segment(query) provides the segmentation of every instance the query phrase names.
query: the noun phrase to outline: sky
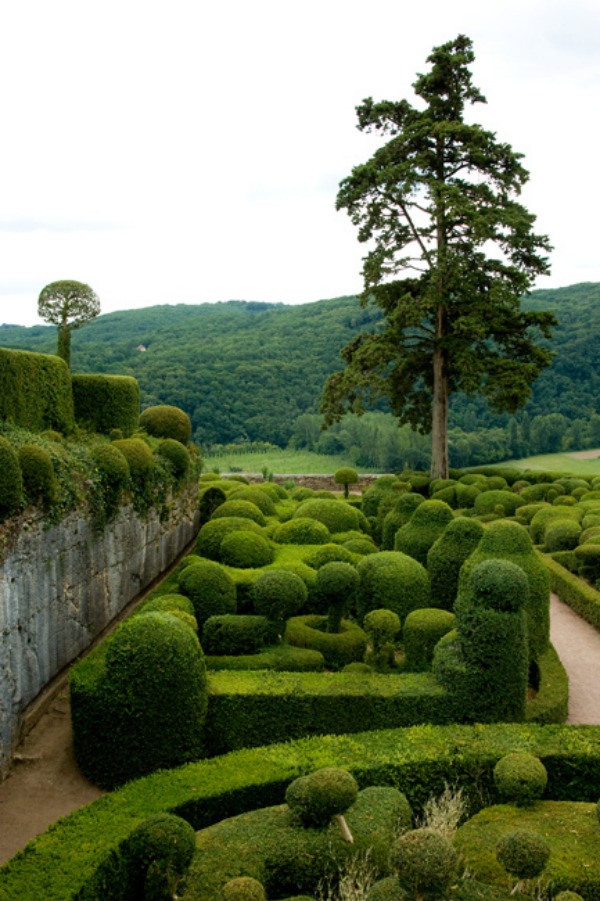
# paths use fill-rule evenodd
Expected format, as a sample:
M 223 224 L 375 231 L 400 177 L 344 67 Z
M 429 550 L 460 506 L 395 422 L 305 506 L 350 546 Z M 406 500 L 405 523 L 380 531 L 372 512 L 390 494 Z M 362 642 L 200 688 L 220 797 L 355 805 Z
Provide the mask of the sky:
M 98 293 L 103 313 L 160 304 L 253 300 L 296 304 L 360 292 L 362 247 L 346 212 L 334 210 L 339 182 L 372 154 L 381 139 L 357 131 L 355 107 L 365 98 L 414 101 L 413 83 L 432 48 L 464 33 L 474 41 L 473 80 L 488 99 L 468 114 L 522 154 L 531 176 L 520 199 L 537 218 L 536 231 L 550 235 L 552 272 L 535 286 L 546 289 L 600 279 L 598 141 L 600 134 L 600 4 L 595 0 L 433 0 L 423 3 L 386 0 L 101 0 L 21 0 L 4 4 L 0 16 L 0 323 L 38 324 L 37 297 L 46 283 L 62 279 L 85 281 Z

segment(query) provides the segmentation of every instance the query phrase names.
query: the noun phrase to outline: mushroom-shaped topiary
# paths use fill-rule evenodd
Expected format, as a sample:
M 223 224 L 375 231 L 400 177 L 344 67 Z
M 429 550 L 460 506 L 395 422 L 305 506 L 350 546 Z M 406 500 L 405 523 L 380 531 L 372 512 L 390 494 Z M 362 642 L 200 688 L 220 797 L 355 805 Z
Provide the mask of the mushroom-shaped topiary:
M 184 444 L 188 444 L 191 434 L 191 422 L 188 414 L 176 406 L 164 405 L 158 405 L 147 408 L 140 414 L 139 421 L 140 428 L 144 429 L 148 434 L 158 438 L 169 438 L 174 439 Z
M 393 667 L 395 655 L 394 640 L 401 628 L 401 621 L 396 613 L 384 608 L 368 612 L 364 619 L 363 626 L 369 637 L 371 648 L 367 653 L 366 662 L 378 672 L 387 672 Z
M 342 618 L 353 600 L 359 583 L 359 578 L 355 568 L 349 562 L 333 561 L 322 566 L 317 572 L 316 587 L 318 593 L 328 608 L 328 615 L 327 632 L 336 634 L 339 630 Z
M 353 841 L 342 815 L 356 800 L 358 793 L 358 786 L 353 776 L 345 770 L 328 766 L 295 780 L 287 787 L 285 798 L 289 807 L 299 818 L 305 827 L 326 827 L 332 819 L 336 818 L 344 836 L 349 842 Z
M 298 612 L 306 602 L 308 595 L 308 590 L 302 578 L 294 572 L 280 569 L 272 569 L 266 571 L 259 576 L 251 591 L 254 609 L 255 613 L 266 617 L 277 624 L 281 633 L 286 620 Z
M 458 858 L 455 850 L 449 840 L 438 833 L 428 829 L 417 829 L 405 833 L 396 840 L 391 853 L 391 864 L 402 888 L 418 899 L 430 894 L 443 898 L 456 874 Z
M 540 759 L 529 753 L 520 751 L 510 753 L 502 757 L 495 766 L 493 774 L 495 785 L 502 801 L 515 803 L 519 806 L 525 806 L 541 798 L 546 787 L 547 781 L 547 771 Z
M 539 875 L 544 868 L 550 855 L 550 850 L 544 838 L 538 833 L 527 830 L 518 829 L 503 836 L 498 843 L 496 850 L 496 856 L 498 861 L 508 873 L 519 878 L 520 880 L 533 878 Z
M 189 866 L 195 851 L 195 831 L 187 821 L 177 816 L 167 813 L 159 813 L 142 822 L 131 834 L 126 844 L 127 854 L 131 859 L 135 886 L 135 897 L 141 897 L 155 901 L 172 898 L 178 882 Z
M 359 477 L 357 471 L 350 467 L 343 467 L 334 472 L 334 480 L 336 484 L 344 485 L 344 497 L 348 499 L 349 491 L 349 485 L 358 483 Z
M 230 880 L 225 884 L 222 890 L 222 897 L 223 901 L 267 901 L 267 897 L 263 885 L 257 880 L 252 877 L 246 876 L 241 876 Z

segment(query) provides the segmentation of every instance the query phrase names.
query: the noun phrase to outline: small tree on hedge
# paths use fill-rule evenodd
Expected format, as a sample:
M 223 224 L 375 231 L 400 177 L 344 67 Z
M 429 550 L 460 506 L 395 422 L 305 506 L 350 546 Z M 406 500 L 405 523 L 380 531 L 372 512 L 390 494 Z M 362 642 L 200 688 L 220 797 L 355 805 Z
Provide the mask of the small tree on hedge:
M 336 484 L 344 485 L 344 497 L 348 499 L 349 493 L 349 485 L 358 483 L 359 476 L 355 469 L 348 467 L 343 467 L 334 472 L 334 480 Z
M 100 312 L 100 302 L 96 294 L 90 286 L 82 282 L 69 280 L 63 280 L 50 283 L 43 288 L 38 299 L 38 315 L 47 322 L 58 326 L 58 338 L 57 355 L 63 359 L 70 367 L 71 332 L 97 316 Z
M 288 786 L 285 797 L 289 807 L 297 815 L 304 826 L 325 828 L 335 818 L 346 841 L 354 842 L 343 816 L 346 810 L 357 800 L 358 786 L 353 776 L 345 770 L 332 767 L 327 767 L 295 780 Z

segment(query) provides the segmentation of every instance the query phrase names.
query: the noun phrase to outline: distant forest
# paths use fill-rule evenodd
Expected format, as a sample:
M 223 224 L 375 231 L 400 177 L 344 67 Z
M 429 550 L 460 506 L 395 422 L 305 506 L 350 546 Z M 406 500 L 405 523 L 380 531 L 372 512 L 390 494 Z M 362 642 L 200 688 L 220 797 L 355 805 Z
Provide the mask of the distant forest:
M 129 374 L 139 379 L 143 407 L 161 403 L 183 407 L 192 419 L 194 440 L 207 452 L 217 445 L 247 446 L 264 442 L 284 447 L 289 444 L 327 452 L 349 451 L 358 465 L 379 466 L 385 470 L 428 464 L 428 438 L 397 427 L 384 405 L 359 420 L 353 416 L 323 433 L 318 413 L 324 381 L 329 374 L 343 366 L 339 351 L 359 332 L 377 329 L 381 317 L 377 309 L 361 308 L 356 297 L 343 297 L 296 306 L 240 301 L 196 305 L 163 305 L 102 315 L 72 335 L 72 371 Z M 531 400 L 515 417 L 493 415 L 480 397 L 454 396 L 451 401 L 451 465 L 460 466 L 525 455 L 600 446 L 600 284 L 584 283 L 561 289 L 536 291 L 523 303 L 526 308 L 554 311 L 559 321 L 551 346 L 557 357 L 534 385 Z M 52 354 L 56 348 L 56 329 L 52 326 L 24 327 L 4 324 L 0 329 L 0 345 Z

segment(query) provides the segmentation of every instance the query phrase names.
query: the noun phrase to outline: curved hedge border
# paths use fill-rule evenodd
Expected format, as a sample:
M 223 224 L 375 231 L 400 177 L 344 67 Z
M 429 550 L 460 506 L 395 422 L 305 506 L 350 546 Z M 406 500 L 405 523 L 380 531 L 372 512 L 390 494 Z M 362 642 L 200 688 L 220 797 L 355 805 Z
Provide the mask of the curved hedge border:
M 551 590 L 557 594 L 561 600 L 595 628 L 600 631 L 600 593 L 591 586 L 565 568 L 549 556 L 540 554 L 550 574 Z
M 492 770 L 499 758 L 510 751 L 525 750 L 540 757 L 549 775 L 546 797 L 558 800 L 596 801 L 600 774 L 600 726 L 537 726 L 512 724 L 438 727 L 427 725 L 400 730 L 306 739 L 255 750 L 245 750 L 214 760 L 209 760 L 158 773 L 132 783 L 58 822 L 0 870 L 0 901 L 68 901 L 115 901 L 122 896 L 128 865 L 126 840 L 142 821 L 153 814 L 170 811 L 186 818 L 196 830 L 252 808 L 280 803 L 286 787 L 295 777 L 325 766 L 340 766 L 352 771 L 361 787 L 371 784 L 392 784 L 405 792 L 414 810 L 418 811 L 431 793 L 440 794 L 446 781 L 462 784 L 473 799 L 495 800 Z

